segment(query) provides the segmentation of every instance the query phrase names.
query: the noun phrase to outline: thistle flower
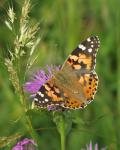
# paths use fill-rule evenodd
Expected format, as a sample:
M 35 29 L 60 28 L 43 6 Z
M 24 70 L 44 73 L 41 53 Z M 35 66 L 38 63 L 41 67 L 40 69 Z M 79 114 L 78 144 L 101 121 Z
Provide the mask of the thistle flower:
M 94 149 L 91 141 L 89 145 L 88 146 L 87 144 L 85 149 L 81 149 L 84 150 L 99 150 L 97 142 L 94 147 Z M 106 150 L 106 148 L 102 148 L 101 150 Z
M 46 81 L 50 79 L 53 75 L 53 71 L 59 71 L 60 67 L 47 66 L 46 69 L 47 67 L 47 74 L 45 71 L 41 69 L 42 70 L 37 71 L 37 73 L 33 75 L 32 80 L 25 83 L 24 88 L 24 90 L 31 94 L 35 94 L 41 87 L 45 82 L 46 84 Z
M 17 143 L 12 149 L 13 150 L 36 150 L 36 142 L 35 144 L 34 140 L 26 138 L 25 139 Z

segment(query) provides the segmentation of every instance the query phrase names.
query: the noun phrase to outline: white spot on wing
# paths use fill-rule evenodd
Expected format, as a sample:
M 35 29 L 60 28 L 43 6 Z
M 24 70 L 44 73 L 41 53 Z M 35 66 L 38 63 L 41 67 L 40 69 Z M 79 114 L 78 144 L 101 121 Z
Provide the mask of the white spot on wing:
M 96 65 L 96 58 L 94 61 Z
M 80 44 L 78 46 L 81 50 L 83 46 L 84 45 Z
M 95 45 L 91 45 L 92 49 L 94 46 Z
M 96 53 L 94 53 L 93 56 L 96 57 Z
M 86 48 L 84 45 L 82 49 L 84 51 Z
M 87 38 L 87 41 L 90 42 L 92 40 L 89 38 Z
M 86 48 L 84 45 L 80 44 L 77 46 L 84 51 Z
M 44 97 L 44 94 L 43 94 L 39 91 L 40 92 L 36 93 L 42 97 Z
M 91 41 L 91 44 L 93 44 L 93 41 Z
M 48 102 L 50 100 L 46 99 L 45 98 L 45 102 Z
M 38 101 L 38 99 L 36 98 L 34 98 L 34 101 Z
M 89 48 L 88 51 L 90 54 L 92 52 L 92 48 Z
M 41 92 L 39 90 L 37 94 L 40 95 L 41 95 Z

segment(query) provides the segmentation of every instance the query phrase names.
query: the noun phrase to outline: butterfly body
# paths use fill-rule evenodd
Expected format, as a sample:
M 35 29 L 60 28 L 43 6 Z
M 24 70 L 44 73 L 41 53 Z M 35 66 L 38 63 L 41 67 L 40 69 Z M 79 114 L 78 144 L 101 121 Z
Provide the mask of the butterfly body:
M 34 100 L 36 105 L 41 108 L 47 108 L 50 106 L 54 106 L 61 107 L 65 109 L 78 109 L 83 108 L 89 103 L 92 101 L 96 92 L 98 83 L 98 79 L 97 75 L 95 71 L 96 57 L 97 50 L 99 47 L 99 40 L 97 36 L 93 36 L 84 41 L 80 44 L 78 46 L 68 57 L 67 59 L 61 68 L 60 71 L 54 73 L 52 78 L 45 83 L 40 89 L 36 95 Z

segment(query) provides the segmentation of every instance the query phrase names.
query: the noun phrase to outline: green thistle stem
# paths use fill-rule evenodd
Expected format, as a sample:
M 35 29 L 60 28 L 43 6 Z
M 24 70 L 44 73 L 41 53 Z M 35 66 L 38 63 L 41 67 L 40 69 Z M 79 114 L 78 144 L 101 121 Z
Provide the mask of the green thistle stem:
M 54 112 L 53 115 L 53 120 L 55 123 L 58 131 L 60 135 L 60 139 L 61 141 L 60 140 L 61 144 L 61 150 L 65 150 L 66 148 L 66 140 L 67 136 L 71 129 L 72 124 L 71 113 L 67 111 L 65 112 Z
M 59 130 L 61 142 L 61 150 L 65 150 L 66 137 L 65 132 L 65 123 L 63 118 L 61 118 L 60 126 Z

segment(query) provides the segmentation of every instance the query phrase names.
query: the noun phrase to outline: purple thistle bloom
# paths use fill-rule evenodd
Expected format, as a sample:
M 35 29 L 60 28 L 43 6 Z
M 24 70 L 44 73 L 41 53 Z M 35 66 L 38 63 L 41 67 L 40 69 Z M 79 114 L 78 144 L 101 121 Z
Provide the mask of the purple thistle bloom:
M 94 148 L 93 149 L 92 143 L 91 141 L 89 145 L 86 145 L 86 149 L 81 149 L 84 150 L 99 150 L 98 145 L 99 144 L 95 144 Z M 101 150 L 106 150 L 106 148 L 102 148 Z
M 36 150 L 36 146 L 35 148 L 36 144 L 34 141 L 34 140 L 26 138 L 25 139 L 17 143 L 12 149 L 13 150 Z
M 47 74 L 44 70 L 40 70 L 35 74 L 34 74 L 31 81 L 27 82 L 26 83 L 24 86 L 24 90 L 33 95 L 31 96 L 35 96 L 34 95 L 41 87 L 45 82 L 46 84 L 46 81 L 50 79 L 53 75 L 53 71 L 59 71 L 60 69 L 60 67 L 47 66 L 46 69 L 47 67 Z

